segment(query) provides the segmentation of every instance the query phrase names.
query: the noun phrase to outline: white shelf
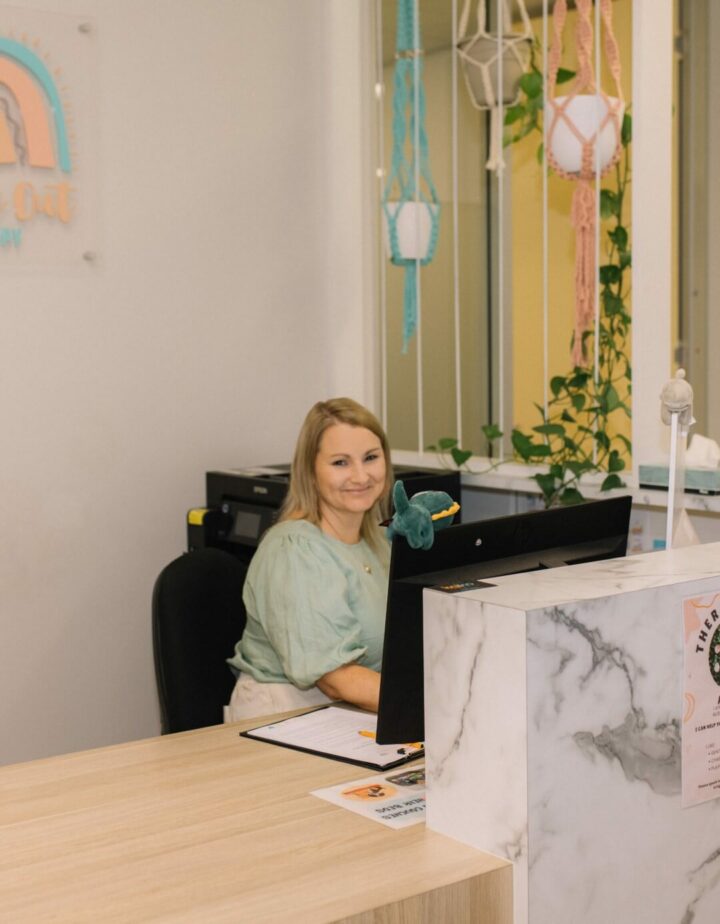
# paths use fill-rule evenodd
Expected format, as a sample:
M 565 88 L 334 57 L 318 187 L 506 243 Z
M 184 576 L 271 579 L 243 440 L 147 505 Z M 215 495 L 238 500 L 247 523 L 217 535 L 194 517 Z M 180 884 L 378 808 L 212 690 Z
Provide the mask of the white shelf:
M 461 470 L 461 480 L 463 487 L 528 494 L 540 494 L 540 489 L 532 478 L 533 474 L 547 471 L 544 466 L 532 466 L 512 461 L 496 465 L 491 459 L 474 457 L 469 462 L 468 471 Z M 602 493 L 599 489 L 605 475 L 592 475 L 584 476 L 581 483 L 581 491 L 586 498 L 609 497 L 630 493 L 635 506 L 665 509 L 667 505 L 667 491 L 639 487 L 631 476 L 620 473 L 627 487 Z M 393 463 L 427 468 L 454 469 L 453 464 L 443 464 L 437 454 L 392 450 Z M 702 495 L 689 493 L 685 495 L 686 510 L 705 512 L 715 514 L 720 513 L 720 495 Z

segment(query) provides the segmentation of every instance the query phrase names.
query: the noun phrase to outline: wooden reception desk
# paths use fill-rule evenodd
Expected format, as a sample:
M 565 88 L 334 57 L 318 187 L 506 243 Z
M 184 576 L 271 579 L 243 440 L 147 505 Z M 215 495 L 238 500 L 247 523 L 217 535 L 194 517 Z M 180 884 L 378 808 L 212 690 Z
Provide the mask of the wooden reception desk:
M 370 775 L 368 770 L 238 737 L 239 729 L 259 724 L 259 720 L 245 725 L 222 726 L 0 768 L 0 919 L 14 922 L 187 922 L 335 922 L 409 924 L 445 922 L 483 924 L 508 924 L 512 917 L 511 864 L 427 829 L 423 823 L 398 832 L 318 799 L 309 791 Z

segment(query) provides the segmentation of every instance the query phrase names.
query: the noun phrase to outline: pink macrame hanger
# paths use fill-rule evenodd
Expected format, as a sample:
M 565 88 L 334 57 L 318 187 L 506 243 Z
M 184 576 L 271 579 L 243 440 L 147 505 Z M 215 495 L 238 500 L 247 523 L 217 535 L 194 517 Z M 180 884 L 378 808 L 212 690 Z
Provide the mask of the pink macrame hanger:
M 562 36 L 567 14 L 567 0 L 556 0 L 553 11 L 553 33 L 548 62 L 547 102 L 550 116 L 550 123 L 547 135 L 547 160 L 558 176 L 578 182 L 572 199 L 571 220 L 576 232 L 575 290 L 576 294 L 575 326 L 572 359 L 575 366 L 584 363 L 583 334 L 592 326 L 595 310 L 596 267 L 595 263 L 596 199 L 592 184 L 598 177 L 606 174 L 617 162 L 622 154 L 621 131 L 624 103 L 620 81 L 621 71 L 618 45 L 612 27 L 612 0 L 600 0 L 600 10 L 605 29 L 605 56 L 616 87 L 617 97 L 609 97 L 597 84 L 592 65 L 593 34 L 592 19 L 592 0 L 576 0 L 577 15 L 576 34 L 578 69 L 572 91 L 568 96 L 555 98 L 555 92 L 562 48 Z M 558 161 L 554 147 L 555 136 L 562 125 L 580 145 L 581 155 L 577 170 L 570 170 Z M 603 101 L 605 111 L 602 117 L 598 114 L 594 130 L 586 136 L 573 119 L 573 102 L 583 95 L 592 100 L 599 114 L 601 107 L 597 98 Z M 604 130 L 611 125 L 614 130 L 615 143 L 613 153 L 599 165 L 596 150 L 600 145 Z

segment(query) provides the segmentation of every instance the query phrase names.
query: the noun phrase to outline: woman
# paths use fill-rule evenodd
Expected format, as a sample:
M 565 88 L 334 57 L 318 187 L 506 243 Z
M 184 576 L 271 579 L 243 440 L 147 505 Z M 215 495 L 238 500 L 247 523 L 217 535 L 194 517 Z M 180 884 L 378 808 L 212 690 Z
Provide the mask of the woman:
M 243 595 L 247 613 L 247 625 L 229 663 L 238 677 L 226 715 L 226 722 L 340 699 L 376 712 L 378 703 L 390 549 L 379 523 L 384 517 L 392 481 L 388 441 L 378 421 L 368 410 L 347 397 L 317 403 L 308 414 L 301 429 L 292 465 L 290 487 L 277 524 L 267 532 L 250 564 Z

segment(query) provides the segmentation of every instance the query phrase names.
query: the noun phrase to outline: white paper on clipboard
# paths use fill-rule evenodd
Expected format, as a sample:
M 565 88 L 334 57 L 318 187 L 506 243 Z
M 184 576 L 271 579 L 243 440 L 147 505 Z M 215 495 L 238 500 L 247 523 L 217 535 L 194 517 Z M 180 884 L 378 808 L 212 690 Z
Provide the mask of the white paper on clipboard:
M 375 713 L 339 706 L 325 707 L 305 714 L 265 725 L 242 733 L 243 736 L 338 759 L 383 771 L 423 755 L 423 744 L 419 742 L 404 744 L 378 745 L 375 740 L 377 717 Z

